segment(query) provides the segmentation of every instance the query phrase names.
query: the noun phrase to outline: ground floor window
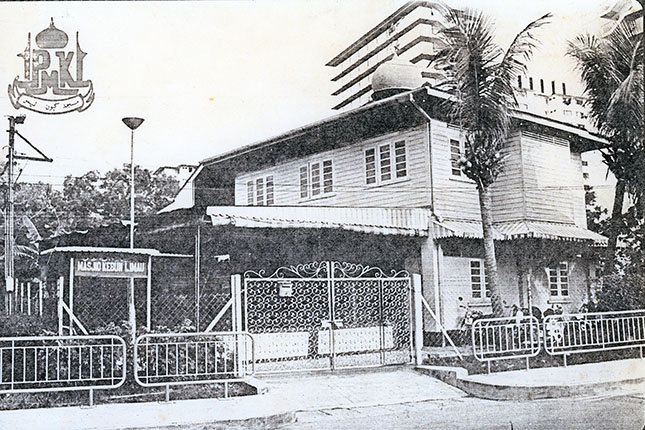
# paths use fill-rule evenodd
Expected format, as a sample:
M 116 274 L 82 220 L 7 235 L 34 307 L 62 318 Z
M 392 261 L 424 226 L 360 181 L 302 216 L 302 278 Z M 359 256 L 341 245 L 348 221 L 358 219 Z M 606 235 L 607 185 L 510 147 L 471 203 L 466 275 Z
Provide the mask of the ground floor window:
M 472 259 L 470 262 L 470 270 L 471 294 L 473 299 L 490 298 L 490 291 L 488 287 L 488 277 L 485 270 L 484 260 L 479 259 Z
M 557 267 L 553 268 L 547 268 L 549 288 L 551 297 L 566 297 L 569 295 L 568 262 L 560 262 Z

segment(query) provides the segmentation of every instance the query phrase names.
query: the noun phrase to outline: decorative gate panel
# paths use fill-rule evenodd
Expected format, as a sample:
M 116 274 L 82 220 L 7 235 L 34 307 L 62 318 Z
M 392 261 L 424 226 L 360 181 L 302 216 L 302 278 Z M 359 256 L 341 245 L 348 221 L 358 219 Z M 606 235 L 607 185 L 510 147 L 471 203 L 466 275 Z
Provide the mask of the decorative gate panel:
M 380 269 L 356 264 L 332 262 L 317 262 L 280 269 L 267 277 L 263 272 L 245 272 L 244 279 L 245 328 L 255 338 L 255 353 L 258 372 L 361 367 L 410 362 L 411 355 L 410 326 L 410 278 L 407 272 L 393 272 L 389 277 Z

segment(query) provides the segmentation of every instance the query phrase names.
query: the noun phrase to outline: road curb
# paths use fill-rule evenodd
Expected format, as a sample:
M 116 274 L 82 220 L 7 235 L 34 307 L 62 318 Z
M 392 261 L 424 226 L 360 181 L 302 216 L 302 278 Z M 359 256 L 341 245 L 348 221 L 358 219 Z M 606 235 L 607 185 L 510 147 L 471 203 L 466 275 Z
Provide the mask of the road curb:
M 608 391 L 635 385 L 645 383 L 645 378 L 637 378 L 614 381 L 569 385 L 522 386 L 518 385 L 506 385 L 482 382 L 473 379 L 466 369 L 459 367 L 429 366 L 418 366 L 414 368 L 419 372 L 436 378 L 461 390 L 470 395 L 480 398 L 492 400 L 529 400 L 598 395 L 604 394 Z
M 296 411 L 290 411 L 288 412 L 283 412 L 271 415 L 241 419 L 227 420 L 198 423 L 174 424 L 165 426 L 143 427 L 132 427 L 113 429 L 116 430 L 149 430 L 153 428 L 156 430 L 229 430 L 242 429 L 259 430 L 274 429 L 284 425 L 296 422 Z

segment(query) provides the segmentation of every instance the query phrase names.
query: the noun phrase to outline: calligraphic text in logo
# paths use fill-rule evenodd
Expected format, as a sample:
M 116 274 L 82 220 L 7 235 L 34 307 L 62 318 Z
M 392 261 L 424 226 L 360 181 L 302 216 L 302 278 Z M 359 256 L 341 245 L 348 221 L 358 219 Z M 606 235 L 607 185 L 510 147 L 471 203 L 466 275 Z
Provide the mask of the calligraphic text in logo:
M 78 32 L 76 34 L 76 46 L 66 50 L 68 46 L 69 39 L 66 33 L 55 27 L 52 17 L 50 26 L 36 35 L 35 40 L 35 47 L 33 47 L 31 33 L 28 33 L 27 47 L 17 56 L 22 58 L 24 63 L 24 77 L 17 76 L 8 88 L 9 98 L 16 109 L 22 108 L 45 114 L 61 114 L 76 111 L 80 112 L 86 110 L 92 103 L 95 98 L 92 81 L 83 79 L 83 61 L 87 53 L 83 52 L 80 46 Z

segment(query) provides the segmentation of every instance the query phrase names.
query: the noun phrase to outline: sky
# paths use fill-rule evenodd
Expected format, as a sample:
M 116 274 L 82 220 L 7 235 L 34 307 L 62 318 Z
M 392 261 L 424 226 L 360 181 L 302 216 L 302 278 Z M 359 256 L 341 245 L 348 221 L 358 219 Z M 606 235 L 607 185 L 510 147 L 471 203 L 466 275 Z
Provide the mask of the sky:
M 334 0 L 302 1 L 278 0 L 273 1 L 156 2 L 0 2 L 0 84 L 8 85 L 23 72 L 22 58 L 15 56 L 25 48 L 28 31 L 34 37 L 54 19 L 56 27 L 66 32 L 73 43 L 78 31 L 81 48 L 87 53 L 84 62 L 84 79 L 92 81 L 96 97 L 88 110 L 58 115 L 45 115 L 14 108 L 5 92 L 0 93 L 0 110 L 3 115 L 27 114 L 26 122 L 18 130 L 54 161 L 50 163 L 22 162 L 22 181 L 41 181 L 60 185 L 66 175 L 78 176 L 93 169 L 104 172 L 130 161 L 130 131 L 120 120 L 127 116 L 140 116 L 146 120 L 135 133 L 135 163 L 151 169 L 166 165 L 195 164 L 204 159 L 334 114 L 331 77 L 335 71 L 324 64 L 405 2 L 390 0 Z M 555 14 L 551 24 L 539 32 L 542 44 L 531 65 L 531 72 L 549 79 L 566 80 L 571 92 L 577 92 L 572 63 L 564 57 L 566 41 L 585 31 L 597 32 L 600 24 L 599 16 L 610 2 L 605 0 L 535 0 L 531 2 L 512 0 L 449 0 L 449 6 L 475 7 L 489 13 L 497 25 L 498 43 L 505 47 L 526 24 L 547 12 Z M 17 149 L 27 153 L 26 147 L 19 143 Z

